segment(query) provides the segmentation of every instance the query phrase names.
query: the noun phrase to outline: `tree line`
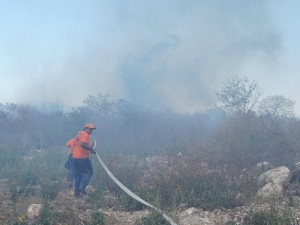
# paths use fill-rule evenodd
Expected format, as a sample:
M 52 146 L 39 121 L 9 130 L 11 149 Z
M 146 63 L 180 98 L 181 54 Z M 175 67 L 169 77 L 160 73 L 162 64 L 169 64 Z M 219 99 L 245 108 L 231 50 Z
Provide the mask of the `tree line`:
M 218 101 L 215 107 L 207 111 L 182 115 L 169 110 L 152 112 L 144 110 L 142 107 L 134 105 L 124 99 L 113 100 L 107 95 L 100 94 L 87 96 L 82 105 L 65 112 L 59 105 L 49 105 L 39 106 L 27 104 L 0 103 L 0 145 L 16 146 L 25 150 L 30 148 L 41 149 L 47 149 L 64 146 L 65 142 L 75 135 L 86 122 L 93 122 L 97 128 L 92 137 L 98 141 L 100 150 L 107 153 L 131 153 L 146 155 L 159 154 L 169 152 L 182 152 L 203 154 L 203 157 L 213 158 L 227 163 L 233 162 L 248 166 L 263 160 L 279 164 L 289 164 L 299 159 L 299 142 L 300 126 L 299 119 L 295 117 L 294 107 L 295 102 L 283 96 L 278 95 L 263 97 L 262 92 L 257 82 L 251 81 L 246 77 L 234 76 L 225 82 L 223 87 L 217 94 Z

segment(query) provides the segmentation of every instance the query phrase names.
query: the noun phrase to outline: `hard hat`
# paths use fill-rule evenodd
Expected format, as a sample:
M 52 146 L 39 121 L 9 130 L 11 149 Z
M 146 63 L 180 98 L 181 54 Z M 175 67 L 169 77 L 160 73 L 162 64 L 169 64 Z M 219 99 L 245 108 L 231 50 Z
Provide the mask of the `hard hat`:
M 95 129 L 97 128 L 92 124 L 90 123 L 86 123 L 84 127 L 84 128 Z

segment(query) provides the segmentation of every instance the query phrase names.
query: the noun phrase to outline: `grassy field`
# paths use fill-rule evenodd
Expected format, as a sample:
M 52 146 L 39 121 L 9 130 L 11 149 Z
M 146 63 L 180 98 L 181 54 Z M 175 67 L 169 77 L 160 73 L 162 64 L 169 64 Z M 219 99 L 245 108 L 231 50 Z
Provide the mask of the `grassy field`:
M 250 199 L 256 190 L 254 179 L 255 174 L 243 171 L 236 167 L 227 165 L 211 166 L 209 162 L 204 162 L 201 155 L 195 155 L 191 156 L 179 154 L 169 154 L 153 157 L 145 157 L 128 156 L 120 155 L 104 155 L 103 159 L 114 175 L 126 186 L 136 194 L 150 203 L 168 212 L 176 211 L 179 206 L 192 207 L 197 207 L 209 210 L 217 208 L 231 208 L 241 204 L 236 198 L 237 193 L 242 193 Z M 27 224 L 26 211 L 29 203 L 36 202 L 43 204 L 43 214 L 36 220 L 36 224 L 69 224 L 64 222 L 67 217 L 69 222 L 77 219 L 78 214 L 78 208 L 65 208 L 58 212 L 55 204 L 62 204 L 62 193 L 66 192 L 67 186 L 66 178 L 67 170 L 63 167 L 68 154 L 65 148 L 61 148 L 42 150 L 22 150 L 1 145 L 0 158 L 0 173 L 2 180 L 6 180 L 10 204 L 1 218 L 2 222 L 9 224 Z M 102 217 L 97 210 L 111 207 L 126 211 L 144 210 L 145 206 L 131 198 L 116 185 L 107 175 L 95 157 L 91 157 L 94 167 L 94 175 L 90 183 L 92 188 L 86 200 L 85 206 L 94 212 L 86 220 L 88 224 Z M 61 211 L 69 211 L 62 216 Z M 156 217 L 155 214 L 148 217 Z

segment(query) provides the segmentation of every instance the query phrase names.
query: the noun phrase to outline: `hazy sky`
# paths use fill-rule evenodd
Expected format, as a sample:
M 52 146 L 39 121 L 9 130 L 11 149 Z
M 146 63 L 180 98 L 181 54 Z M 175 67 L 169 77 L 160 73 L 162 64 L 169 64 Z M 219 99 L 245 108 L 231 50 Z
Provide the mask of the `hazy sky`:
M 0 102 L 29 103 L 57 102 L 66 106 L 79 105 L 88 95 L 107 94 L 113 99 L 124 98 L 132 103 L 149 107 L 158 108 L 165 106 L 180 112 L 194 112 L 212 107 L 216 102 L 216 92 L 220 90 L 226 80 L 235 75 L 245 76 L 258 82 L 264 92 L 264 96 L 282 95 L 296 101 L 297 114 L 300 114 L 300 78 L 299 74 L 300 68 L 300 16 L 299 12 L 300 0 L 253 0 L 249 1 L 233 0 L 87 0 L 0 0 Z

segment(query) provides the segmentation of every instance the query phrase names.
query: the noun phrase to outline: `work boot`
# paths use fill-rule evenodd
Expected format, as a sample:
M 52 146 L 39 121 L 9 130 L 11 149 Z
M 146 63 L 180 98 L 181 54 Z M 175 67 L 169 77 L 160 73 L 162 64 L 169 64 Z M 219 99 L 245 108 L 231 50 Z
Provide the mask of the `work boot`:
M 82 193 L 84 195 L 88 194 L 87 193 L 85 189 L 84 188 L 80 188 L 79 190 L 81 194 Z
M 76 193 L 73 195 L 77 198 L 83 197 L 79 194 L 81 193 Z
M 75 188 L 74 195 L 77 199 L 78 198 L 82 197 L 81 194 L 81 193 L 80 189 Z

